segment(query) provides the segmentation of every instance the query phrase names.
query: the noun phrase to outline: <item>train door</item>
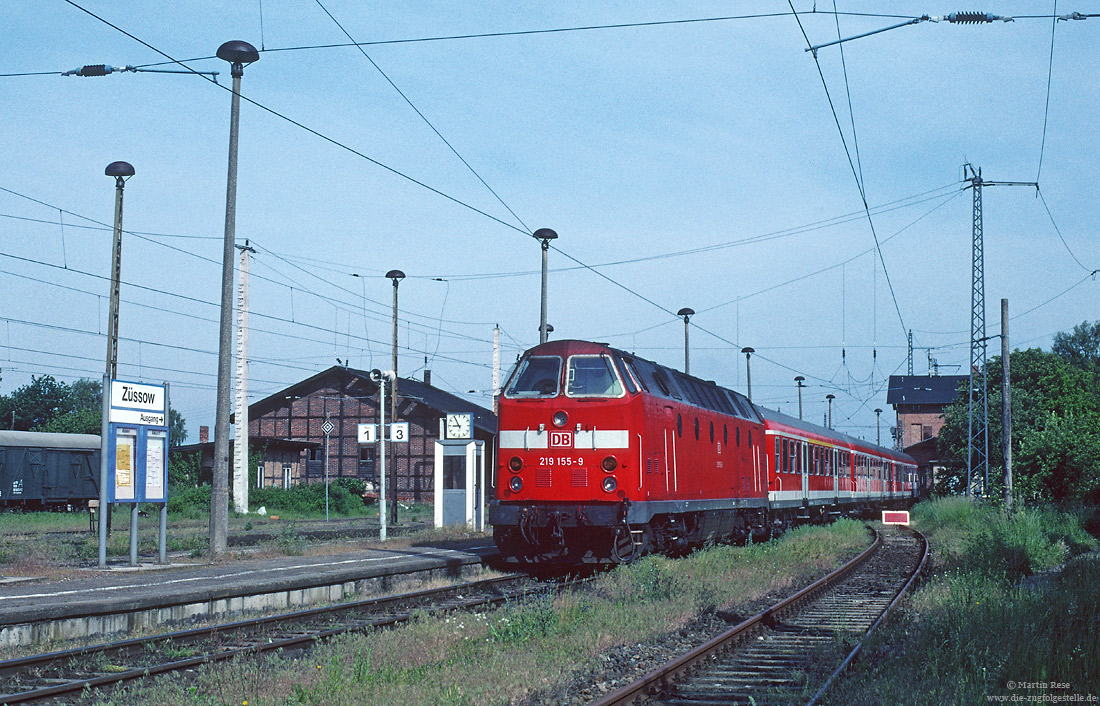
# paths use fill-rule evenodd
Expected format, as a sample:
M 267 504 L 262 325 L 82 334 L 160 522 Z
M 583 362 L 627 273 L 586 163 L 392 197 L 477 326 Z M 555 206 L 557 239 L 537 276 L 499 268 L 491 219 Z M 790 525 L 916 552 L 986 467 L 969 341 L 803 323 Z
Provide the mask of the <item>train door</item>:
M 810 459 L 809 454 L 809 445 L 805 442 L 798 442 L 800 462 L 800 467 L 802 482 L 802 499 L 804 504 L 808 501 L 809 493 L 809 463 Z
M 840 456 L 839 451 L 835 448 L 830 448 L 828 451 L 829 464 L 829 475 L 831 476 L 833 488 L 833 500 L 834 504 L 838 504 L 840 499 L 839 464 Z

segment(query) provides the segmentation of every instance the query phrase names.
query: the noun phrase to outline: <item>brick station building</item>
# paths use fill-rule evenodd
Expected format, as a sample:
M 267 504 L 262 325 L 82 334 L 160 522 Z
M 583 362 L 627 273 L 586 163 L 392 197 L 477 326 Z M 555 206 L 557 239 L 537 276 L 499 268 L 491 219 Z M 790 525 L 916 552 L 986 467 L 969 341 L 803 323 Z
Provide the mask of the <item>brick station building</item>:
M 327 418 L 335 427 L 329 436 L 328 469 L 330 478 L 343 477 L 359 478 L 377 488 L 377 445 L 358 446 L 357 426 L 361 423 L 379 424 L 379 386 L 370 380 L 368 371 L 334 366 L 249 406 L 249 437 L 284 439 L 317 444 L 303 450 L 296 468 L 291 464 L 292 482 L 324 482 L 324 435 L 322 427 Z M 435 441 L 441 437 L 441 422 L 447 413 L 471 413 L 473 439 L 486 441 L 486 468 L 492 468 L 493 450 L 497 428 L 496 416 L 491 411 L 431 385 L 428 370 L 423 381 L 406 378 L 398 379 L 397 421 L 409 423 L 409 442 L 388 444 L 387 475 L 396 469 L 398 497 L 405 500 L 428 501 L 433 498 Z M 285 463 L 264 461 L 264 485 L 282 485 L 286 475 Z
M 944 424 L 944 408 L 956 399 L 960 386 L 965 387 L 969 381 L 968 376 L 889 376 L 887 403 L 894 406 L 897 418 L 898 446 L 916 460 L 923 476 L 934 482 L 941 467 L 937 439 L 938 435 Z
M 968 376 L 889 376 L 887 403 L 895 407 L 900 448 L 905 448 L 937 436 L 944 423 L 943 409 L 955 399 L 960 385 L 968 383 Z
M 358 478 L 368 483 L 368 490 L 378 490 L 377 444 L 359 447 L 357 430 L 360 423 L 379 424 L 379 385 L 371 381 L 368 371 L 334 366 L 249 406 L 249 432 L 250 451 L 261 455 L 259 478 L 263 487 L 282 487 L 324 481 L 325 437 L 322 427 L 327 419 L 334 427 L 328 438 L 328 472 L 330 480 L 340 477 Z M 388 444 L 387 482 L 396 467 L 398 498 L 408 501 L 428 502 L 433 499 L 435 441 L 441 438 L 441 422 L 447 413 L 471 413 L 473 439 L 484 441 L 486 469 L 492 469 L 497 420 L 493 412 L 431 385 L 429 370 L 423 381 L 401 377 L 398 381 L 397 421 L 409 423 L 409 442 Z M 202 479 L 209 483 L 213 464 L 213 444 L 200 435 L 200 443 L 174 449 L 178 452 L 202 452 Z M 387 425 L 390 420 L 387 387 Z

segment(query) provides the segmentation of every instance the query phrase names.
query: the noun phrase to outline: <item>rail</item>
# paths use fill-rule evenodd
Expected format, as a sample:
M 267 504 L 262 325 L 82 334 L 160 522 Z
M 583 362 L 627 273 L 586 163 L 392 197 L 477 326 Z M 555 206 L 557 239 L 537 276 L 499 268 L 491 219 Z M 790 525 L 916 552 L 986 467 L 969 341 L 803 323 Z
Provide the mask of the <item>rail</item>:
M 593 706 L 617 706 L 644 702 L 655 694 L 667 691 L 674 683 L 686 677 L 717 656 L 733 649 L 747 637 L 759 631 L 776 625 L 781 617 L 792 612 L 838 585 L 858 568 L 863 566 L 883 545 L 883 534 L 872 529 L 875 538 L 871 546 L 836 570 L 685 654 L 648 673 L 639 679 L 593 702 Z M 924 547 L 918 567 L 887 608 L 887 612 L 896 606 L 924 566 L 927 558 L 927 542 L 917 533 Z M 836 677 L 858 652 L 858 646 L 815 697 L 819 698 Z M 877 625 L 886 617 L 884 612 L 872 628 Z
M 176 648 L 209 640 L 211 646 L 195 656 L 113 672 L 60 680 L 55 677 L 37 680 L 51 683 L 0 696 L 0 704 L 23 704 L 49 700 L 89 688 L 98 688 L 229 659 L 241 655 L 304 647 L 340 633 L 396 625 L 409 619 L 415 607 L 427 602 L 437 602 L 424 612 L 431 613 L 493 605 L 523 594 L 525 590 L 509 593 L 503 590 L 507 585 L 528 582 L 531 578 L 519 573 L 502 577 L 318 608 L 309 609 L 175 632 L 13 659 L 0 662 L 0 677 L 8 682 L 33 681 L 25 675 L 72 671 L 78 661 L 113 656 L 118 661 L 171 646 Z M 269 631 L 289 624 L 299 624 L 320 619 L 330 626 L 334 617 L 341 617 L 340 624 L 331 627 L 299 629 L 287 635 L 272 638 Z M 229 647 L 218 645 L 221 638 L 231 635 L 242 645 Z M 258 638 L 250 641 L 240 636 L 254 633 Z M 388 610 L 397 610 L 397 614 L 384 614 Z M 363 614 L 357 619 L 350 619 L 358 613 Z M 454 598 L 444 601 L 452 593 Z

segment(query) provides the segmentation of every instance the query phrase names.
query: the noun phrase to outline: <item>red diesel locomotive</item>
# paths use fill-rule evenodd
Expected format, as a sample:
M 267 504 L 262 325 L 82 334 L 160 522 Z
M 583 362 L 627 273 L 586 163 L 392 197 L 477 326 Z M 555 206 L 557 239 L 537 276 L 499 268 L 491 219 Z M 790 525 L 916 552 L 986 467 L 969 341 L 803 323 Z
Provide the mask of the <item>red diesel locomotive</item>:
M 755 405 L 739 393 L 602 344 L 579 341 L 554 341 L 526 351 L 505 386 L 500 400 L 495 499 L 488 510 L 496 543 L 507 560 L 517 562 L 624 563 L 651 551 L 677 553 L 709 541 L 733 541 L 766 537 L 790 524 L 911 503 L 917 491 L 916 465 L 912 457 Z

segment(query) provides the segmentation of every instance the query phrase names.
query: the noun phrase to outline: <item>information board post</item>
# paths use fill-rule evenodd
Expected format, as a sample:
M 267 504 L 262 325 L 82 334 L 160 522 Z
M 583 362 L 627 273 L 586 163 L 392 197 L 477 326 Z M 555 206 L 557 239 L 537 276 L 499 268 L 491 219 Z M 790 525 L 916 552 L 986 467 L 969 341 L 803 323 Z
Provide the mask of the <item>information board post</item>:
M 110 390 L 110 376 L 104 373 L 102 387 L 100 469 L 98 519 L 99 548 L 98 565 L 101 569 L 107 568 L 106 552 L 107 536 L 107 529 L 106 516 L 110 511 L 107 488 L 109 481 L 109 461 L 108 446 L 109 442 Z
M 160 504 L 158 542 L 158 563 L 167 564 L 166 542 L 167 526 L 167 505 L 166 490 L 164 491 L 164 502 Z M 166 413 L 165 424 L 170 427 L 170 392 L 168 383 L 164 382 L 164 397 Z M 167 470 L 169 451 L 167 433 L 165 437 L 163 487 L 166 489 L 168 484 Z

